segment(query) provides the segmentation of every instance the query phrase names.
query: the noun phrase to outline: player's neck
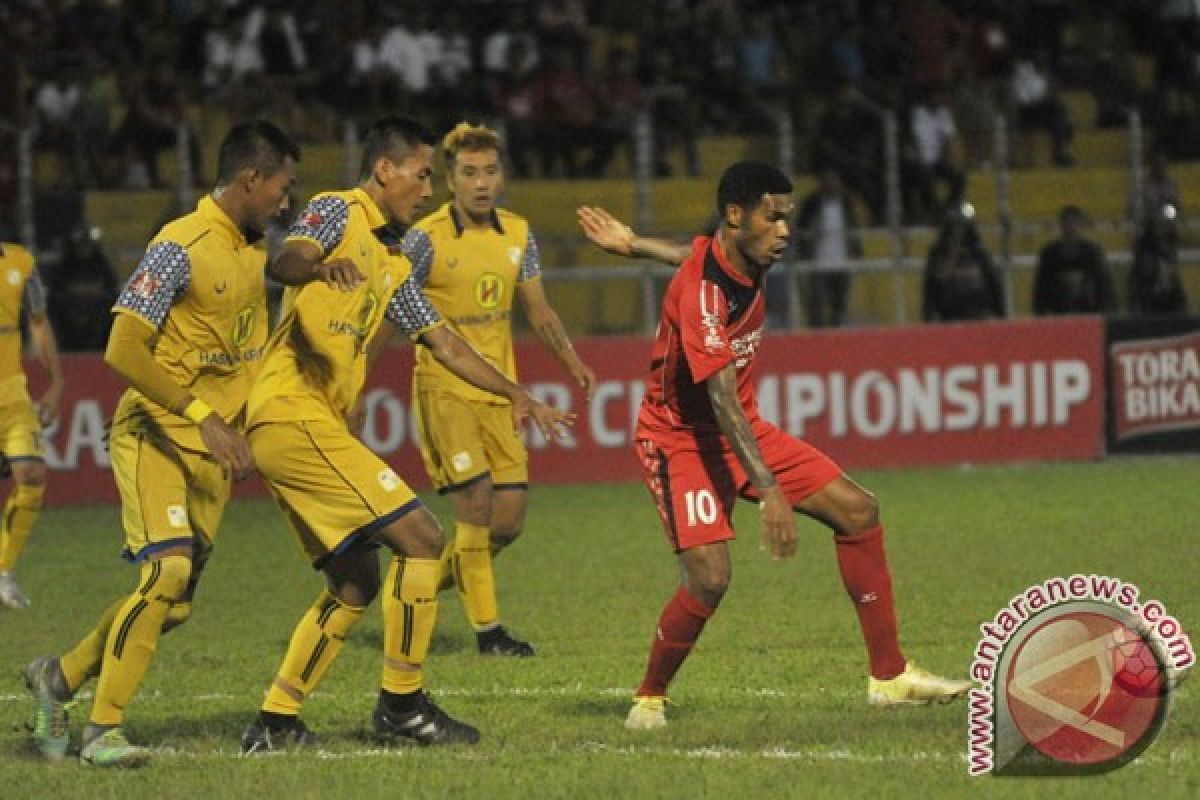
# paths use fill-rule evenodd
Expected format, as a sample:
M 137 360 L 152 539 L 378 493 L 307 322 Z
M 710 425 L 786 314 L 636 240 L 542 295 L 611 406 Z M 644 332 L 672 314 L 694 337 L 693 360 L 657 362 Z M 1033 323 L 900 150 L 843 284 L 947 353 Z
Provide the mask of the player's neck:
M 453 207 L 460 224 L 465 228 L 477 230 L 489 229 L 492 225 L 492 218 L 495 212 L 493 208 L 481 214 L 469 210 L 457 201 L 453 201 Z
M 717 242 L 727 262 L 732 269 L 756 284 L 765 270 L 747 259 L 738 247 L 731 232 L 722 225 L 717 231 L 716 236 Z
M 239 229 L 245 228 L 246 214 L 244 205 L 239 202 L 235 192 L 226 187 L 216 187 L 211 194 L 214 202 L 234 224 Z

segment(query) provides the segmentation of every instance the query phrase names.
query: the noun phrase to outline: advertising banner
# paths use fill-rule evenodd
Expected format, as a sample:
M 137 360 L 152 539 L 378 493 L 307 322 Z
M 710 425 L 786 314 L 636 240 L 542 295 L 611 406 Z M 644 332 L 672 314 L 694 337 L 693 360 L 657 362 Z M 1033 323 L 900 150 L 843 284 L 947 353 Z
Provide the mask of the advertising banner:
M 756 376 L 762 416 L 821 448 L 846 468 L 1094 458 L 1102 455 L 1104 423 L 1103 321 L 1095 316 L 1069 319 L 767 334 L 758 358 Z M 566 442 L 550 443 L 534 431 L 526 431 L 533 483 L 638 480 L 640 471 L 632 451 L 632 432 L 648 371 L 651 341 L 641 336 L 581 339 L 576 347 L 600 379 L 595 398 L 589 405 L 552 357 L 535 341 L 521 341 L 516 348 L 521 381 L 541 400 L 576 411 L 578 419 Z M 97 355 L 66 357 L 67 394 L 61 420 L 48 433 L 47 460 L 53 470 L 48 501 L 59 505 L 115 499 L 104 440 L 105 427 L 123 387 Z M 412 347 L 396 344 L 380 360 L 366 390 L 368 417 L 363 439 L 416 488 L 428 487 L 417 448 L 411 401 Z M 239 494 L 262 494 L 262 484 L 256 479 L 239 486 Z M 36 396 L 40 369 L 30 363 L 31 381 Z

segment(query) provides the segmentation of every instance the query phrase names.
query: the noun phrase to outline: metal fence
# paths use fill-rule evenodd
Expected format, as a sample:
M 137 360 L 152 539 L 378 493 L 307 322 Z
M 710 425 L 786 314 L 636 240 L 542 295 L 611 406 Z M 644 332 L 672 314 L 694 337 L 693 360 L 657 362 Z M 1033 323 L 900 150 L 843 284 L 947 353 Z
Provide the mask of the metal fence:
M 883 244 L 888 256 L 851 260 L 846 271 L 858 275 L 890 274 L 893 299 L 890 319 L 876 321 L 903 323 L 920 317 L 910 306 L 910 281 L 924 266 L 924 255 L 910 255 L 908 243 L 932 238 L 932 228 L 903 224 L 900 133 L 895 111 L 882 111 L 884 138 L 885 226 L 857 228 L 854 235 Z M 997 115 L 993 123 L 993 151 L 996 221 L 977 223 L 981 233 L 992 243 L 1003 278 L 1009 317 L 1013 315 L 1017 275 L 1034 268 L 1036 256 L 1018 251 L 1014 244 L 1036 236 L 1053 236 L 1053 227 L 1041 222 L 1014 218 L 1009 160 L 1011 134 L 1005 116 Z M 673 272 L 668 266 L 624 263 L 601 267 L 573 266 L 547 270 L 544 277 L 549 284 L 605 284 L 615 282 L 637 282 L 639 316 L 629 332 L 654 330 L 662 288 Z M 634 222 L 641 231 L 654 228 L 651 200 L 655 139 L 650 114 L 642 113 L 634 126 Z M 1139 112 L 1130 110 L 1127 127 L 1130 218 L 1097 222 L 1105 228 L 1133 237 L 1143 195 L 1144 134 Z M 34 218 L 35 176 L 32 132 L 27 129 L 18 136 L 18 228 L 20 239 L 30 247 L 35 241 Z M 777 268 L 787 275 L 783 317 L 775 322 L 798 328 L 803 324 L 803 279 L 812 265 L 791 257 Z M 192 207 L 196 182 L 188 152 L 190 130 L 185 123 L 179 129 L 175 154 L 177 180 L 174 189 L 180 209 Z M 780 113 L 776 125 L 777 164 L 788 174 L 795 174 L 796 135 L 789 115 Z M 341 127 L 344 179 L 349 186 L 356 180 L 360 145 L 359 132 L 351 121 Z M 1190 271 L 1200 265 L 1200 249 L 1184 249 L 1179 262 Z M 1109 250 L 1109 262 L 1118 268 L 1128 267 L 1132 256 L 1128 250 Z M 136 259 L 139 253 L 109 253 L 118 263 Z M 1187 234 L 1200 229 L 1197 219 L 1181 221 Z M 54 254 L 46 254 L 45 261 L 53 262 Z

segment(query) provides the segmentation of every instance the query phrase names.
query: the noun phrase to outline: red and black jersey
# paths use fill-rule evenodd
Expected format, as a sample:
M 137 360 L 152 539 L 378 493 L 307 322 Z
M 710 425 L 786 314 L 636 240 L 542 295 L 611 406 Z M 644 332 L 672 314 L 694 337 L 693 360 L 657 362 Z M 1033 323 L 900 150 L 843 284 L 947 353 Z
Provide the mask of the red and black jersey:
M 652 356 L 651 378 L 639 412 L 638 437 L 642 438 L 674 432 L 719 430 L 704 381 L 734 362 L 738 377 L 738 400 L 751 423 L 759 418 L 750 368 L 763 336 L 764 304 L 762 289 L 732 268 L 715 238 L 696 237 L 692 251 L 670 283 L 664 298 Z

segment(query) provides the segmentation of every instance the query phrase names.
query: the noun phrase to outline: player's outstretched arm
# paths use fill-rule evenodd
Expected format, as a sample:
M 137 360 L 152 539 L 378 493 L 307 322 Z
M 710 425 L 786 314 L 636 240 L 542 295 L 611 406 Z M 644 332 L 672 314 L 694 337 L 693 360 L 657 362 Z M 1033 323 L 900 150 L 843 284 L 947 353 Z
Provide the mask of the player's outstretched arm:
M 252 454 L 244 438 L 224 421 L 216 412 L 176 383 L 168 373 L 155 361 L 153 354 L 159 333 L 148 323 L 133 314 L 117 313 L 115 317 L 104 357 L 107 364 L 132 386 L 153 402 L 196 423 L 205 446 L 221 466 L 232 471 L 236 478 L 245 477 L 254 467 Z
M 784 493 L 767 465 L 755 438 L 750 424 L 738 400 L 736 367 L 731 363 L 706 380 L 706 387 L 719 427 L 731 446 L 752 485 L 760 494 L 763 532 L 763 549 L 768 549 L 774 559 L 790 558 L 796 551 L 796 535 L 793 511 Z
M 281 252 L 268 266 L 268 273 L 277 281 L 288 286 L 300 286 L 315 280 L 322 280 L 328 287 L 347 291 L 352 290 L 366 278 L 352 260 L 344 258 L 325 260 L 320 248 L 314 242 L 300 239 L 286 242 Z
M 640 236 L 602 207 L 582 206 L 577 209 L 578 222 L 586 238 L 605 252 L 626 257 L 652 259 L 671 266 L 678 266 L 691 254 L 691 245 L 674 243 L 664 239 Z
M 575 414 L 548 406 L 533 399 L 523 388 L 509 380 L 460 337 L 442 324 L 420 333 L 419 342 L 429 348 L 436 359 L 457 376 L 477 387 L 506 398 L 512 402 L 514 420 L 519 423 L 529 416 L 547 438 L 557 440 L 562 438 L 564 427 L 574 423 Z
M 541 280 L 529 280 L 518 285 L 517 292 L 531 326 L 545 347 L 553 354 L 579 387 L 583 390 L 590 402 L 596 389 L 596 377 L 594 371 L 583 362 L 574 348 L 559 317 L 550 304 Z
M 49 375 L 49 385 L 37 403 L 40 422 L 45 426 L 57 419 L 60 411 L 64 386 L 64 378 L 55 334 L 46 313 L 35 315 L 31 315 L 29 328 L 38 358 Z

